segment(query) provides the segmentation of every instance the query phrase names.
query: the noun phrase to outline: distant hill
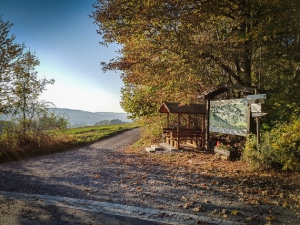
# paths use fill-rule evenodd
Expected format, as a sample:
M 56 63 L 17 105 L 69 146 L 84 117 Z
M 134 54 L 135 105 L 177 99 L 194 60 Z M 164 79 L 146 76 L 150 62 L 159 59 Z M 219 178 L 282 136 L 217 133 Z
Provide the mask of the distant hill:
M 76 110 L 64 108 L 53 108 L 49 109 L 52 110 L 58 115 L 66 115 L 66 118 L 68 118 L 70 123 L 71 127 L 90 126 L 92 126 L 97 123 L 104 120 L 109 120 L 107 121 L 116 120 L 120 120 L 124 122 L 131 122 L 131 120 L 127 118 L 128 114 L 124 113 L 104 112 L 94 112 L 96 113 L 80 110 Z M 9 117 L 2 115 L 0 115 L 0 120 L 9 120 Z
M 116 120 L 116 119 L 120 120 L 124 122 L 130 122 L 131 120 L 127 118 L 128 114 L 124 113 L 104 112 L 94 112 L 96 113 L 86 111 L 69 109 L 63 108 L 54 108 L 50 110 L 52 110 L 58 115 L 65 115 L 70 118 L 69 119 L 70 124 L 72 127 L 87 126 L 91 126 L 101 121 L 106 120 Z

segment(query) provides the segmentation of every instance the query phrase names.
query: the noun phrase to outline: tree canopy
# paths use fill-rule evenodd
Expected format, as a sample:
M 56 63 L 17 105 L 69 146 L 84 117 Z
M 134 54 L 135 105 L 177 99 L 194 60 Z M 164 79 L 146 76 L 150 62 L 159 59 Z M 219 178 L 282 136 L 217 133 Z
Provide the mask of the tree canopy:
M 0 15 L 0 114 L 5 114 L 11 117 L 11 121 L 1 124 L 0 153 L 9 153 L 15 151 L 30 149 L 35 150 L 43 148 L 50 144 L 50 136 L 53 136 L 50 131 L 56 129 L 65 129 L 69 123 L 64 117 L 55 115 L 48 110 L 51 103 L 39 100 L 40 94 L 44 91 L 47 84 L 53 84 L 55 80 L 39 79 L 35 69 L 40 63 L 39 59 L 32 52 L 27 50 L 25 44 L 20 44 L 15 41 L 15 35 L 10 33 L 12 23 L 8 22 L 4 22 Z
M 30 116 L 38 112 L 38 108 L 45 108 L 45 104 L 43 102 L 39 102 L 38 98 L 43 91 L 44 91 L 47 84 L 53 84 L 55 80 L 38 79 L 37 73 L 34 68 L 40 64 L 40 62 L 37 57 L 31 52 L 26 50 L 25 44 L 20 44 L 15 42 L 15 35 L 10 33 L 10 29 L 13 24 L 9 22 L 4 22 L 0 16 L 0 91 L 0 113 L 15 115 L 21 117 L 24 121 Z
M 247 86 L 256 86 L 272 92 L 277 96 L 284 95 L 281 99 L 293 103 L 298 100 L 294 98 L 299 95 L 300 71 L 300 19 L 300 2 L 296 0 L 279 1 L 263 0 L 226 0 L 222 1 L 214 0 L 209 1 L 205 0 L 160 0 L 154 1 L 142 0 L 138 1 L 128 0 L 99 0 L 94 6 L 95 10 L 92 15 L 99 28 L 98 32 L 104 40 L 103 44 L 115 42 L 121 44 L 120 56 L 103 65 L 104 69 L 115 70 L 121 70 L 124 83 L 122 105 L 125 110 L 132 113 L 153 112 L 153 104 L 168 100 L 186 103 L 197 101 L 195 96 L 198 92 L 223 83 Z
M 24 50 L 25 46 L 24 44 L 19 44 L 15 42 L 15 35 L 10 35 L 10 29 L 13 23 L 3 21 L 2 17 L 0 15 L 0 113 L 7 112 L 9 108 L 9 104 L 11 100 L 11 85 L 13 78 L 13 71 L 16 64 L 21 58 Z

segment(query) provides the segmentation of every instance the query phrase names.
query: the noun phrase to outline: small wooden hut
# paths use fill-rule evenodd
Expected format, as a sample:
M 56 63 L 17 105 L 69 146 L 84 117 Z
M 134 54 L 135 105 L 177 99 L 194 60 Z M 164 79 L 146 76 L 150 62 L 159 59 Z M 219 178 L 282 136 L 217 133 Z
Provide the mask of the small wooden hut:
M 205 121 L 206 109 L 205 104 L 196 104 L 184 105 L 182 106 L 177 103 L 172 103 L 166 102 L 162 104 L 158 112 L 167 114 L 166 126 L 163 130 L 163 134 L 164 142 L 172 146 L 177 149 L 179 149 L 181 144 L 188 144 L 198 148 L 204 148 L 205 139 L 204 141 L 205 133 Z

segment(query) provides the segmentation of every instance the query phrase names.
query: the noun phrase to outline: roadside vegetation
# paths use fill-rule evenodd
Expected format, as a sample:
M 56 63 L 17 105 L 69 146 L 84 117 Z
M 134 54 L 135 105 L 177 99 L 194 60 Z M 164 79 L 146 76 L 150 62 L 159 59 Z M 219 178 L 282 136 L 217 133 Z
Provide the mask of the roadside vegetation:
M 243 159 L 255 169 L 271 169 L 289 171 L 300 171 L 299 131 L 300 99 L 300 31 L 299 27 L 300 9 L 300 2 L 295 0 L 281 1 L 231 1 L 227 0 L 195 1 L 184 0 L 145 1 L 141 4 L 126 0 L 99 0 L 95 5 L 91 16 L 99 27 L 97 31 L 102 37 L 104 45 L 115 42 L 121 44 L 120 55 L 107 63 L 103 62 L 103 70 L 115 70 L 122 71 L 121 77 L 123 82 L 121 106 L 134 119 L 138 121 L 142 131 L 142 144 L 150 143 L 160 139 L 165 118 L 158 115 L 158 110 L 163 102 L 176 102 L 181 104 L 200 103 L 205 101 L 198 96 L 223 84 L 258 88 L 264 91 L 268 96 L 264 105 L 268 114 L 262 121 L 263 130 L 261 144 L 257 147 L 255 137 L 248 137 L 243 154 Z M 40 94 L 50 85 L 54 84 L 54 79 L 39 79 L 35 67 L 41 64 L 36 55 L 23 44 L 17 43 L 15 35 L 10 32 L 13 23 L 3 20 L 1 15 L 0 20 L 0 114 L 12 115 L 11 123 L 4 126 L 0 141 L 1 154 L 8 154 L 10 148 L 15 152 L 37 152 L 41 149 L 59 150 L 64 145 L 87 143 L 101 137 L 94 133 L 92 138 L 83 131 L 68 130 L 67 120 L 48 111 L 54 104 L 39 100 Z M 238 98 L 241 93 L 226 93 L 228 98 Z
M 10 31 L 13 24 L 8 21 L 4 21 L 0 16 L 0 95 L 0 114 L 6 115 L 10 117 L 10 121 L 0 121 L 0 162 L 13 160 L 67 150 L 74 147 L 96 141 L 100 139 L 134 127 L 133 123 L 111 125 L 107 126 L 86 127 L 69 129 L 69 125 L 68 118 L 63 114 L 59 116 L 49 109 L 54 107 L 53 103 L 38 99 L 45 89 L 47 85 L 53 85 L 55 81 L 52 79 L 39 79 L 35 67 L 39 65 L 40 61 L 34 53 L 27 49 L 26 44 L 20 44 L 15 41 L 16 37 Z
M 103 126 L 96 126 L 64 129 L 58 128 L 50 130 L 46 130 L 37 132 L 32 130 L 25 133 L 25 134 L 16 126 L 9 126 L 0 136 L 0 162 L 4 162 L 14 160 L 48 154 L 69 150 L 73 148 L 94 142 L 126 130 L 132 129 L 137 126 L 133 123 L 124 123 L 120 124 Z

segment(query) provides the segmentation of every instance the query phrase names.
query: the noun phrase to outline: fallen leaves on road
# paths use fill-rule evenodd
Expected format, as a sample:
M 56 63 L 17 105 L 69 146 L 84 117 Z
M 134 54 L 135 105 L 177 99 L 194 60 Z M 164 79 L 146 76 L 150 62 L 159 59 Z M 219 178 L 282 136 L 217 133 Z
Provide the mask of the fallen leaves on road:
M 239 214 L 239 211 L 235 210 L 234 210 L 230 213 L 235 216 Z
M 190 210 L 195 213 L 200 212 L 207 211 L 207 206 L 215 204 L 204 197 L 202 193 L 207 193 L 216 194 L 227 200 L 228 204 L 232 204 L 232 202 L 237 201 L 254 207 L 263 205 L 276 206 L 293 209 L 296 215 L 300 215 L 300 173 L 295 173 L 268 171 L 251 171 L 249 166 L 246 162 L 240 161 L 224 161 L 215 158 L 213 154 L 202 152 L 197 153 L 185 151 L 173 153 L 167 153 L 151 154 L 140 151 L 131 151 L 126 152 L 129 154 L 138 154 L 140 158 L 141 162 L 129 162 L 142 168 L 146 171 L 152 170 L 151 168 L 163 166 L 165 171 L 158 171 L 156 175 L 172 181 L 171 187 L 177 188 L 184 186 L 194 189 L 198 189 L 197 193 L 192 196 L 182 196 L 177 199 L 182 202 L 176 205 L 180 208 Z M 246 215 L 238 208 L 227 211 L 226 209 L 214 209 L 210 214 L 216 214 L 223 218 L 232 217 L 244 217 L 244 221 L 252 221 L 256 222 L 262 219 L 266 221 L 273 222 L 278 220 L 272 215 L 264 214 L 264 217 L 253 215 Z M 156 186 L 157 182 L 149 181 L 150 177 L 146 174 L 139 174 L 136 178 L 140 180 L 144 179 L 149 185 Z

